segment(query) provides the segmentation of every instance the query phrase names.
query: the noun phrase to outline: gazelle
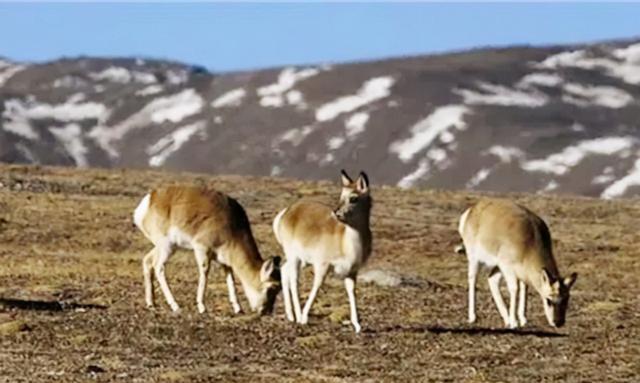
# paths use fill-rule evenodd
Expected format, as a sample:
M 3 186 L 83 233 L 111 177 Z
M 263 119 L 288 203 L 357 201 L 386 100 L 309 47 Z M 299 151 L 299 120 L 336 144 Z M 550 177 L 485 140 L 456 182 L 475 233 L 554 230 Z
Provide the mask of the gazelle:
M 280 287 L 278 264 L 280 260 L 278 257 L 263 261 L 254 239 L 246 212 L 236 200 L 216 191 L 202 188 L 174 186 L 155 190 L 145 196 L 134 211 L 134 223 L 155 246 L 145 257 L 142 262 L 143 268 L 146 306 L 151 308 L 154 304 L 151 268 L 153 270 L 166 300 L 173 311 L 178 311 L 179 307 L 170 290 L 165 277 L 165 264 L 177 247 L 193 250 L 196 258 L 199 274 L 196 300 L 198 312 L 202 313 L 206 310 L 203 300 L 211 260 L 215 260 L 225 271 L 229 297 L 234 313 L 238 313 L 242 310 L 236 294 L 234 274 L 238 277 L 252 310 L 262 314 L 271 312 Z
M 354 183 L 343 169 L 341 173 L 342 187 L 339 206 L 335 209 L 321 203 L 306 201 L 300 201 L 279 212 L 273 221 L 273 229 L 276 238 L 283 248 L 287 260 L 282 269 L 282 282 L 286 316 L 289 320 L 304 324 L 308 323 L 308 315 L 318 291 L 331 267 L 336 275 L 343 279 L 350 304 L 350 318 L 356 332 L 360 332 L 361 328 L 358 319 L 356 304 L 355 287 L 356 277 L 359 269 L 367 260 L 371 252 L 372 244 L 372 235 L 369 225 L 372 200 L 369 191 L 369 180 L 363 171 Z M 298 290 L 298 276 L 300 268 L 306 264 L 312 264 L 314 273 L 313 285 L 305 305 L 301 311 Z
M 535 289 L 542 298 L 546 318 L 551 326 L 560 327 L 564 325 L 571 289 L 577 277 L 576 272 L 565 278 L 561 277 L 553 256 L 551 236 L 548 227 L 540 217 L 526 208 L 509 201 L 494 199 L 484 199 L 465 211 L 460 218 L 459 229 L 464 245 L 455 249 L 459 252 L 466 252 L 468 259 L 468 277 L 469 291 L 468 314 L 470 323 L 476 322 L 475 305 L 475 290 L 476 278 L 480 263 L 490 268 L 489 284 L 492 296 L 497 308 L 505 323 L 510 328 L 526 325 L 526 289 L 528 285 Z M 500 292 L 499 284 L 502 276 L 505 279 L 510 297 L 508 312 Z M 516 320 L 516 305 L 519 292 L 518 315 L 519 324 Z

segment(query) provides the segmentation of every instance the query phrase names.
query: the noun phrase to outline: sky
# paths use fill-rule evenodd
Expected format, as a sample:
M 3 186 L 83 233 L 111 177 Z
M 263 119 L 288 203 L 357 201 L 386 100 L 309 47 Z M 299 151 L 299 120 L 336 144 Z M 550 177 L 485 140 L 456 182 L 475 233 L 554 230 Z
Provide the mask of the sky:
M 306 3 L 108 3 L 0 3 L 0 55 L 18 61 L 46 61 L 62 57 L 89 56 L 134 56 L 169 59 L 203 66 L 213 71 L 235 71 L 287 65 L 345 62 L 458 50 L 484 46 L 504 46 L 516 44 L 542 45 L 587 42 L 619 38 L 640 37 L 640 3 L 425 3 L 316 3 Z

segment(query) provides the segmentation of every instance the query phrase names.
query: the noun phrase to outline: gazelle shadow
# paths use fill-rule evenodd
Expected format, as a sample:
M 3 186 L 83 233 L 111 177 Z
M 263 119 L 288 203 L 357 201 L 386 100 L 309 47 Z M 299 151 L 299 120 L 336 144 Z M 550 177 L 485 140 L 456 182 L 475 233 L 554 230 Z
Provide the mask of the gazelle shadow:
M 491 335 L 504 335 L 529 336 L 550 338 L 561 337 L 566 337 L 566 334 L 552 332 L 536 329 L 519 329 L 497 328 L 462 327 L 453 327 L 431 326 L 427 325 L 423 326 L 404 326 L 398 325 L 396 326 L 391 326 L 377 330 L 363 330 L 363 332 L 381 333 L 384 332 L 406 332 L 421 333 L 428 332 L 436 334 L 443 334 L 447 333 L 458 334 L 462 334 L 482 336 Z
M 51 311 L 55 312 L 79 309 L 106 309 L 107 306 L 95 304 L 85 304 L 69 302 L 54 301 L 25 300 L 4 298 L 0 298 L 0 308 L 4 308 L 24 310 L 41 311 Z

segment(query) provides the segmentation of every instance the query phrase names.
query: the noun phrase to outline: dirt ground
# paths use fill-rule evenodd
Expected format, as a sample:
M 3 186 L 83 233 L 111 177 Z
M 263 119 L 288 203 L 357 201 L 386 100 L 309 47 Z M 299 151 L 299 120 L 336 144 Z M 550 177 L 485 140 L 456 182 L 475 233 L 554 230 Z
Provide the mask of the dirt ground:
M 558 330 L 547 326 L 539 298 L 529 291 L 528 327 L 513 331 L 504 330 L 482 274 L 478 284 L 478 324 L 466 324 L 466 257 L 452 252 L 459 240 L 455 230 L 458 216 L 479 194 L 377 187 L 373 189 L 374 254 L 365 270 L 380 269 L 403 277 L 400 287 L 383 287 L 373 283 L 358 283 L 358 301 L 363 332 L 355 335 L 348 321 L 348 301 L 341 281 L 329 277 L 320 293 L 307 326 L 297 326 L 285 321 L 280 297 L 274 316 L 232 315 L 221 270 L 212 272 L 206 297 L 207 313 L 198 315 L 195 302 L 197 276 L 194 258 L 189 252 L 177 252 L 167 266 L 168 281 L 183 311 L 175 316 L 157 293 L 156 310 L 145 309 L 140 259 L 151 246 L 132 225 L 132 212 L 142 196 L 152 187 L 167 183 L 208 184 L 237 198 L 248 212 L 263 257 L 281 253 L 271 232 L 271 221 L 279 209 L 302 197 L 336 202 L 339 181 L 315 183 L 270 178 L 224 177 L 121 170 L 111 171 L 1 165 L 0 170 L 0 382 L 32 382 L 121 381 L 125 382 L 238 381 L 332 382 L 357 381 L 539 382 L 544 381 L 589 382 L 639 381 L 640 377 L 640 205 L 637 200 L 611 201 L 571 197 L 510 195 L 539 213 L 550 225 L 561 272 L 566 275 L 575 270 L 579 275 L 571 300 L 566 326 Z M 309 291 L 311 271 L 305 270 L 302 282 L 303 297 Z

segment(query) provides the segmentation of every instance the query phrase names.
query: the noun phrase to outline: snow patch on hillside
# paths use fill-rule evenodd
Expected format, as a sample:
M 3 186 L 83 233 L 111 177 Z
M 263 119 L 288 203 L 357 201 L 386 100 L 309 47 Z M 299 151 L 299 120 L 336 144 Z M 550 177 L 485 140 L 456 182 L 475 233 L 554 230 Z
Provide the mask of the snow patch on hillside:
M 397 154 L 399 159 L 406 163 L 412 160 L 417 153 L 430 146 L 439 135 L 453 128 L 460 130 L 464 130 L 467 126 L 463 118 L 465 114 L 472 113 L 468 107 L 461 105 L 447 105 L 436 108 L 430 115 L 414 124 L 410 129 L 412 137 L 406 139 L 393 142 L 390 146 L 390 152 Z
M 89 163 L 86 156 L 88 152 L 87 148 L 84 144 L 82 137 L 82 130 L 79 124 L 75 123 L 70 123 L 63 127 L 50 127 L 49 130 L 56 139 L 61 142 L 61 143 L 67 152 L 73 159 L 77 167 L 87 167 Z
M 633 145 L 635 140 L 631 137 L 603 137 L 595 139 L 582 141 L 575 145 L 567 147 L 560 152 L 551 155 L 544 159 L 533 160 L 525 162 L 521 164 L 522 169 L 527 171 L 549 173 L 559 175 L 564 175 L 573 167 L 577 165 L 588 155 L 611 155 L 628 151 Z
M 345 121 L 345 125 L 346 133 L 347 138 L 353 138 L 365 131 L 366 124 L 369 120 L 370 117 L 368 113 L 364 112 L 359 112 L 352 115 Z
M 410 173 L 404 176 L 397 184 L 397 186 L 404 189 L 409 188 L 413 186 L 423 177 L 428 173 L 431 167 L 430 166 L 429 160 L 425 158 L 420 161 L 416 169 Z
M 465 104 L 474 105 L 492 105 L 509 106 L 530 107 L 528 108 L 541 107 L 547 103 L 548 98 L 545 94 L 533 89 L 528 92 L 522 90 L 514 89 L 501 85 L 497 85 L 481 81 L 477 84 L 480 91 L 458 88 L 453 90 L 453 93 L 462 97 Z
M 390 89 L 396 81 L 390 76 L 383 76 L 370 79 L 365 82 L 355 95 L 351 95 L 340 97 L 321 106 L 316 111 L 316 120 L 322 122 L 331 120 L 343 113 L 351 112 L 363 106 L 386 97 L 390 96 Z
M 157 85 L 150 85 L 140 90 L 136 91 L 135 95 L 144 97 L 160 93 L 163 91 L 163 87 L 159 85 L 155 84 Z
M 637 159 L 634 164 L 634 166 L 627 175 L 613 183 L 604 190 L 601 195 L 601 198 L 606 199 L 610 199 L 622 196 L 626 192 L 629 187 L 634 186 L 640 185 L 640 159 Z
M 486 153 L 493 155 L 498 157 L 502 163 L 510 163 L 515 159 L 519 159 L 524 157 L 524 153 L 521 149 L 514 147 L 510 147 L 498 145 L 494 145 L 485 152 Z
M 241 105 L 243 99 L 246 95 L 247 91 L 242 88 L 236 88 L 225 93 L 214 100 L 211 104 L 212 108 L 232 107 L 236 107 Z
M 134 82 L 145 84 L 152 84 L 157 82 L 155 75 L 149 73 L 138 71 L 131 71 L 122 67 L 112 66 L 102 71 L 95 73 L 89 73 L 89 77 L 96 81 L 105 81 L 124 84 Z
M 560 85 L 563 81 L 562 77 L 556 74 L 544 72 L 537 72 L 535 73 L 528 74 L 523 77 L 519 81 L 516 86 L 520 88 L 528 88 L 532 86 L 536 86 L 553 87 Z
M 178 123 L 183 120 L 201 111 L 204 102 L 201 96 L 193 89 L 186 89 L 179 93 L 155 99 L 148 103 L 139 111 L 118 124 L 114 126 L 110 126 L 98 125 L 89 133 L 89 137 L 93 138 L 100 147 L 108 153 L 111 157 L 115 158 L 119 157 L 119 153 L 113 145 L 114 142 L 120 140 L 128 133 L 132 130 L 151 125 L 166 122 Z
M 592 184 L 596 185 L 605 184 L 609 183 L 615 179 L 614 170 L 615 169 L 611 166 L 607 166 L 600 175 L 597 176 L 592 180 Z
M 12 77 L 19 72 L 27 68 L 23 65 L 15 65 L 6 61 L 0 60 L 0 87 L 4 86 L 8 81 Z
M 313 125 L 308 125 L 301 128 L 295 128 L 288 130 L 274 140 L 272 147 L 278 147 L 281 143 L 287 142 L 294 146 L 300 145 L 305 138 L 314 131 L 316 127 Z
M 260 105 L 266 107 L 281 107 L 285 105 L 285 101 L 289 102 L 295 105 L 297 102 L 295 93 L 293 96 L 288 95 L 286 101 L 284 96 L 286 92 L 290 90 L 299 82 L 316 75 L 321 71 L 316 68 L 310 68 L 302 69 L 299 71 L 292 67 L 287 67 L 279 75 L 276 83 L 261 87 L 257 89 L 257 94 L 260 98 Z M 302 93 L 299 94 L 301 100 Z
M 199 134 L 202 140 L 206 139 L 206 122 L 202 121 L 197 122 L 181 127 L 157 141 L 155 144 L 151 145 L 147 148 L 146 153 L 151 156 L 149 159 L 149 166 L 156 167 L 162 166 L 171 155 L 177 151 L 196 134 Z
M 576 83 L 567 83 L 562 89 L 570 95 L 563 95 L 563 101 L 583 107 L 594 105 L 616 109 L 624 107 L 633 102 L 633 97 L 628 93 L 621 89 L 609 86 L 598 86 L 584 85 Z
M 481 168 L 466 184 L 466 188 L 471 189 L 475 188 L 477 186 L 481 183 L 490 175 L 491 171 L 491 169 L 485 168 Z
M 590 57 L 588 53 L 584 50 L 579 50 L 559 53 L 548 57 L 541 62 L 534 65 L 539 68 L 556 69 L 564 67 L 570 67 L 579 68 L 587 70 L 602 70 L 606 75 L 617 78 L 634 85 L 640 84 L 640 52 L 640 44 L 634 44 L 624 48 L 614 50 L 610 53 L 615 59 L 604 57 Z

